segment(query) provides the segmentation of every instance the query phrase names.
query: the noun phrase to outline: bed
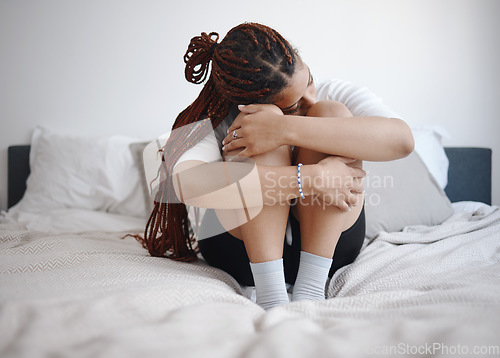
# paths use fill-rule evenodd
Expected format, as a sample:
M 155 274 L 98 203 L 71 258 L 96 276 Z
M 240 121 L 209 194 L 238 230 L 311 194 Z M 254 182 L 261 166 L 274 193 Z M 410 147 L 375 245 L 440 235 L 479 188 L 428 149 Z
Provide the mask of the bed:
M 326 286 L 327 301 L 321 302 L 296 302 L 264 311 L 252 301 L 253 288 L 241 286 L 226 273 L 209 266 L 201 259 L 192 264 L 151 257 L 134 238 L 123 236 L 142 231 L 149 207 L 141 159 L 146 144 L 123 138 L 83 139 L 54 133 L 37 127 L 31 145 L 9 147 L 9 211 L 3 214 L 0 229 L 0 357 L 9 357 L 316 357 L 421 356 L 465 357 L 500 356 L 500 210 L 491 204 L 491 150 L 484 148 L 442 148 L 434 130 L 414 131 L 417 144 L 432 141 L 437 149 L 426 153 L 427 144 L 406 159 L 388 163 L 366 163 L 368 175 L 366 209 L 368 228 L 364 247 L 355 262 L 338 271 Z M 70 177 L 59 170 L 76 167 Z

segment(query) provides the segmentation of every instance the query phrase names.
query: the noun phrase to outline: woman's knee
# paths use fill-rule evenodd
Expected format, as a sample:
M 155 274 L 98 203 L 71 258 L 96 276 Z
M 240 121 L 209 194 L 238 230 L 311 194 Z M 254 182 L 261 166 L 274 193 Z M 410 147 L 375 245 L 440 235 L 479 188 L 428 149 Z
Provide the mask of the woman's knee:
M 291 146 L 287 145 L 283 145 L 275 150 L 250 157 L 255 163 L 263 165 L 274 166 L 285 166 L 291 164 L 292 152 Z M 223 160 L 226 161 L 234 160 L 234 158 L 245 159 L 238 154 L 244 149 L 242 148 L 228 152 L 223 152 Z
M 306 116 L 321 117 L 351 117 L 352 114 L 345 105 L 339 102 L 330 100 L 326 100 L 324 101 L 319 101 L 314 104 L 307 112 Z
M 258 164 L 272 166 L 284 166 L 291 165 L 292 160 L 291 153 L 292 155 L 291 147 L 287 145 L 284 145 L 270 152 L 265 153 L 250 157 Z
M 308 111 L 306 116 L 319 117 L 352 117 L 352 115 L 345 105 L 339 102 L 330 100 L 325 100 L 316 102 Z M 294 157 L 295 158 L 294 162 L 302 162 L 303 164 L 307 164 L 316 163 L 328 156 L 327 154 L 318 152 L 308 149 L 296 147 Z

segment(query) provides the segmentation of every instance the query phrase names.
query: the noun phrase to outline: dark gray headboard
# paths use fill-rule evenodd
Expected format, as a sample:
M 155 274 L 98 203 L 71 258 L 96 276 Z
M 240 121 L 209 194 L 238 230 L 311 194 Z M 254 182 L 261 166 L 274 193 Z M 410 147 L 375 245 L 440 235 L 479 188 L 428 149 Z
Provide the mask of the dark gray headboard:
M 450 162 L 448 180 L 448 184 L 445 190 L 451 202 L 471 200 L 483 202 L 491 205 L 491 163 L 492 153 L 491 149 L 485 148 L 469 148 L 459 147 L 455 148 L 449 147 L 445 150 Z M 26 189 L 26 180 L 30 172 L 29 161 L 30 145 L 23 145 L 21 146 L 12 146 L 8 148 L 8 207 L 15 205 L 22 197 Z
M 22 197 L 26 189 L 26 181 L 30 173 L 29 157 L 30 149 L 30 145 L 21 145 L 19 146 L 12 146 L 8 148 L 8 206 L 9 208 L 17 203 Z
M 492 183 L 492 150 L 488 148 L 461 147 L 455 148 L 445 148 L 446 153 L 450 163 L 448 175 L 448 184 L 445 191 L 451 202 L 464 201 L 478 201 L 491 205 Z

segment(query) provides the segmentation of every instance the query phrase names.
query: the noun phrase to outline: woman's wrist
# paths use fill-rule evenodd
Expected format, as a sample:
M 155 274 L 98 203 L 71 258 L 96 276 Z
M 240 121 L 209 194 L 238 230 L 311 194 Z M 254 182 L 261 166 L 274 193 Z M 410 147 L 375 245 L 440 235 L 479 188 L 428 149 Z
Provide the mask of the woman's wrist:
M 277 124 L 274 130 L 276 134 L 277 132 L 278 138 L 278 142 L 281 146 L 284 145 L 290 145 L 290 137 L 289 133 L 290 131 L 289 124 L 287 121 L 287 116 L 282 114 L 276 116 L 276 120 L 275 123 Z
M 282 118 L 283 119 L 282 123 L 282 128 L 281 132 L 283 135 L 282 141 L 284 145 L 296 145 L 298 135 L 296 122 L 298 118 L 300 121 L 300 117 L 291 115 L 283 115 Z
M 314 178 L 316 175 L 317 168 L 317 164 L 309 164 L 307 165 L 302 165 L 300 169 L 301 183 L 302 194 L 305 196 L 309 196 L 313 194 L 314 190 Z M 299 196 L 300 198 L 300 193 Z

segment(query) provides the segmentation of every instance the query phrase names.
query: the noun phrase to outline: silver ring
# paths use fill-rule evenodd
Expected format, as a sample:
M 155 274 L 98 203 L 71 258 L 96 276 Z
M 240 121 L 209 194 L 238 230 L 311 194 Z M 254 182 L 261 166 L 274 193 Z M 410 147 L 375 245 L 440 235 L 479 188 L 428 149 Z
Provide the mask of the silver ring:
M 236 132 L 236 130 L 234 130 L 232 136 L 235 140 L 236 138 L 237 140 L 238 136 Z

